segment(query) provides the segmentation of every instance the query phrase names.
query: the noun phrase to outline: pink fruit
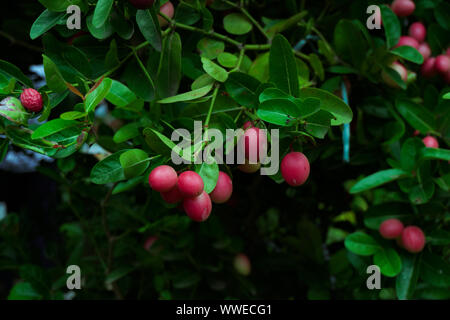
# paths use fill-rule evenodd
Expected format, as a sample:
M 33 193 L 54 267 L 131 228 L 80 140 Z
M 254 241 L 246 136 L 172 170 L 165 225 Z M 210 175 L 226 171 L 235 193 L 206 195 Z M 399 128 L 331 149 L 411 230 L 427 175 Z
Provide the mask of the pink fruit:
M 379 226 L 379 231 L 382 237 L 386 239 L 394 239 L 400 236 L 401 235 L 404 228 L 403 224 L 400 220 L 396 219 L 387 219 L 381 223 L 380 228 Z
M 165 15 L 171 19 L 174 17 L 174 12 L 175 10 L 173 4 L 169 1 L 160 7 L 160 12 Z M 164 18 L 162 16 L 158 15 L 158 20 L 159 22 L 161 27 L 167 26 L 168 25 L 168 21 Z
M 267 148 L 267 138 L 265 133 L 257 127 L 252 127 L 245 130 L 244 135 L 240 141 L 244 141 L 245 157 L 250 160 L 255 161 L 260 161 L 260 152 L 264 153 Z
M 185 171 L 179 175 L 178 182 L 178 187 L 181 193 L 185 197 L 195 197 L 199 195 L 203 192 L 204 188 L 204 183 L 200 175 L 193 171 Z
M 221 171 L 220 170 L 218 180 L 216 186 L 212 192 L 211 191 L 210 195 L 212 202 L 220 204 L 228 201 L 232 195 L 233 187 L 231 178 L 225 173 Z
M 398 42 L 395 47 L 406 46 L 410 46 L 416 49 L 418 49 L 419 45 L 419 43 L 416 39 L 409 36 L 401 36 Z
M 426 147 L 431 148 L 439 148 L 439 144 L 437 140 L 437 139 L 432 136 L 427 136 L 422 139 L 422 140 Z
M 436 59 L 437 58 L 431 57 L 430 57 L 422 64 L 421 68 L 421 72 L 422 76 L 426 78 L 430 78 L 436 75 L 435 63 Z
M 291 186 L 299 186 L 305 183 L 308 178 L 310 171 L 310 166 L 309 162 L 307 158 L 303 153 L 299 152 L 289 152 L 283 159 L 281 163 L 281 173 L 286 182 Z
M 149 176 L 149 184 L 152 189 L 159 192 L 166 192 L 172 189 L 176 185 L 178 177 L 176 171 L 171 167 L 167 165 L 161 165 L 152 170 Z
M 166 203 L 173 204 L 180 202 L 183 198 L 183 196 L 180 191 L 178 187 L 178 184 L 176 184 L 172 189 L 166 192 L 161 192 L 161 196 Z
M 410 25 L 408 35 L 414 38 L 420 43 L 424 41 L 426 37 L 426 29 L 424 25 L 420 22 L 415 22 Z
M 210 197 L 204 190 L 199 196 L 191 198 L 185 198 L 183 201 L 183 207 L 187 215 L 193 220 L 199 222 L 205 221 L 210 215 L 212 209 L 212 205 Z
M 428 44 L 429 43 L 424 42 L 422 43 L 421 43 L 417 49 L 420 52 L 424 59 L 424 61 L 428 59 L 431 55 L 431 49 Z
M 415 8 L 415 4 L 413 1 L 409 0 L 394 0 L 394 1 L 391 5 L 392 10 L 397 16 L 401 17 L 405 17 L 410 15 L 414 12 Z
M 253 125 L 252 121 L 248 121 L 244 123 L 243 128 L 245 130 L 251 127 L 253 127 Z
M 449 57 L 446 55 L 440 55 L 436 57 L 435 66 L 436 71 L 442 74 L 444 74 L 448 71 L 450 70 L 450 57 Z
M 449 56 L 450 58 L 450 48 L 447 48 L 445 55 Z
M 245 254 L 241 253 L 235 256 L 233 263 L 235 269 L 238 273 L 242 275 L 247 276 L 250 274 L 251 270 L 251 264 L 249 259 Z
M 42 110 L 43 106 L 43 100 L 41 94 L 36 90 L 32 88 L 26 88 L 28 89 L 24 89 L 20 96 L 20 99 L 23 106 L 24 107 L 28 110 L 32 112 L 38 112 Z
M 400 75 L 401 79 L 405 82 L 407 81 L 408 74 L 407 70 L 403 65 L 398 62 L 395 62 L 389 67 L 394 70 Z M 389 76 L 388 76 L 386 72 L 385 73 L 383 69 L 382 76 L 382 77 L 385 83 L 391 87 L 395 88 L 399 87 L 395 81 Z
M 412 253 L 417 253 L 423 250 L 423 249 L 425 245 L 425 236 L 423 232 L 419 227 L 413 226 L 408 226 L 403 230 L 401 238 L 401 243 L 406 250 Z
M 148 251 L 149 251 L 151 247 L 152 247 L 154 243 L 154 242 L 159 238 L 155 236 L 152 236 L 148 237 L 144 244 L 144 249 Z

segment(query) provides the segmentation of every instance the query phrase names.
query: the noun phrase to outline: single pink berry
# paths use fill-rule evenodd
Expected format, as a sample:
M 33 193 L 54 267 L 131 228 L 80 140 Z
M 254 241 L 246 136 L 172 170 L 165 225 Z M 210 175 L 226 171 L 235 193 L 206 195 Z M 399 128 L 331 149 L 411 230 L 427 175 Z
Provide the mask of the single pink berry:
M 425 245 L 426 240 L 423 232 L 419 227 L 415 226 L 408 226 L 403 230 L 401 238 L 401 243 L 404 248 L 408 251 L 412 253 L 417 253 L 422 251 Z
M 408 36 L 401 36 L 399 39 L 399 40 L 395 47 L 406 46 L 408 46 L 418 49 L 419 45 L 419 43 L 415 38 Z
M 436 59 L 437 58 L 431 57 L 427 59 L 424 62 L 421 67 L 421 72 L 422 76 L 426 78 L 430 78 L 436 75 L 435 63 Z
M 415 4 L 413 1 L 409 0 L 394 0 L 394 1 L 391 5 L 392 10 L 397 16 L 401 17 L 405 17 L 410 15 L 414 12 L 415 8 Z
M 233 187 L 231 178 L 225 173 L 221 171 L 220 170 L 218 180 L 216 186 L 212 192 L 211 191 L 210 195 L 212 202 L 220 204 L 228 201 L 232 195 Z
M 151 236 L 147 238 L 144 244 L 144 249 L 148 251 L 149 251 L 151 247 L 152 247 L 154 243 L 154 242 L 159 238 L 155 236 Z
M 179 175 L 178 182 L 178 187 L 183 197 L 195 197 L 199 195 L 203 192 L 204 188 L 204 184 L 203 180 L 199 174 L 193 171 L 185 171 Z
M 309 162 L 307 158 L 303 153 L 299 152 L 289 152 L 283 159 L 281 163 L 281 173 L 286 182 L 291 186 L 299 186 L 305 183 L 308 178 L 310 171 L 310 166 Z
M 400 220 L 396 219 L 387 219 L 380 224 L 379 231 L 382 237 L 386 239 L 394 239 L 400 236 L 401 235 L 404 228 L 403 224 Z
M 210 197 L 204 190 L 199 196 L 192 198 L 185 198 L 183 201 L 183 207 L 187 215 L 193 220 L 199 222 L 205 221 L 210 215 L 212 209 L 212 205 Z
M 42 110 L 43 106 L 43 100 L 41 94 L 36 90 L 32 88 L 28 88 L 23 90 L 20 97 L 21 102 L 24 107 L 28 110 L 32 112 L 39 112 Z
M 243 125 L 243 129 L 245 130 L 254 126 L 252 122 L 253 121 L 246 121 Z
M 178 177 L 176 171 L 171 167 L 167 165 L 162 165 L 153 169 L 149 176 L 149 184 L 152 189 L 159 192 L 166 192 L 172 189 L 176 185 Z
M 424 61 L 428 59 L 431 55 L 431 49 L 428 43 L 424 42 L 420 44 L 417 50 L 420 52 L 424 59 Z
M 244 135 L 240 141 L 244 141 L 245 157 L 250 160 L 255 161 L 260 161 L 260 153 L 264 154 L 267 149 L 267 136 L 263 131 L 256 127 L 251 127 L 244 131 Z
M 439 148 L 439 144 L 437 140 L 437 139 L 432 136 L 427 136 L 422 139 L 422 140 L 426 147 L 431 148 Z
M 426 29 L 422 22 L 415 22 L 411 24 L 409 28 L 409 36 L 413 37 L 414 38 L 420 43 L 424 41 L 426 37 Z
M 246 254 L 240 253 L 235 256 L 233 263 L 235 270 L 240 274 L 244 276 L 248 276 L 251 272 L 251 264 L 249 259 Z
M 450 70 L 450 57 L 449 57 L 446 55 L 440 55 L 436 57 L 435 66 L 436 71 L 442 74 L 444 74 L 448 71 Z

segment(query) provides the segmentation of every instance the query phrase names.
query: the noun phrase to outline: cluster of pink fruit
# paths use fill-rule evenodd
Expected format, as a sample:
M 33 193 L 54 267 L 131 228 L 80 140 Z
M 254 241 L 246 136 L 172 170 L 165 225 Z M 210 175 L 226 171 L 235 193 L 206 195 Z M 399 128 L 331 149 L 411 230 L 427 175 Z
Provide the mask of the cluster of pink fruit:
M 447 49 L 446 52 L 435 57 L 431 56 L 432 52 L 429 44 L 425 41 L 427 33 L 425 25 L 421 22 L 414 22 L 409 27 L 407 36 L 401 36 L 396 46 L 396 47 L 405 46 L 409 46 L 418 50 L 423 57 L 424 61 L 421 67 L 421 75 L 426 78 L 431 78 L 437 75 L 441 75 L 446 83 L 450 84 L 450 48 Z M 415 3 L 411 0 L 396 0 L 391 4 L 391 8 L 396 15 L 400 17 L 406 17 L 412 15 L 415 9 Z M 403 81 L 407 82 L 408 73 L 407 69 L 400 63 L 396 61 L 390 67 L 399 73 Z M 388 80 L 387 83 L 396 88 L 396 84 Z
M 401 221 L 397 219 L 387 219 L 381 223 L 379 228 L 379 232 L 382 237 L 386 239 L 396 239 L 398 245 L 406 250 L 411 253 L 417 253 L 422 251 L 425 245 L 426 240 L 423 231 L 419 227 L 415 226 L 409 226 L 405 227 Z
M 212 208 L 212 202 L 219 204 L 225 203 L 230 199 L 233 189 L 232 181 L 229 175 L 224 172 L 220 171 L 216 185 L 213 191 L 208 194 L 204 189 L 204 182 L 201 176 L 197 173 L 191 170 L 185 171 L 178 175 L 174 168 L 168 165 L 162 165 L 153 169 L 149 176 L 149 184 L 152 189 L 160 193 L 164 201 L 171 204 L 176 204 L 182 202 L 182 207 L 188 216 L 193 220 L 199 222 L 205 221 L 210 215 Z M 238 166 L 239 170 L 248 173 L 256 172 L 260 168 L 259 157 L 259 151 L 263 148 L 267 148 L 267 138 L 264 132 L 248 121 L 244 125 L 244 134 L 240 142 L 244 144 L 246 163 Z M 291 186 L 299 186 L 305 183 L 308 178 L 310 171 L 310 166 L 307 158 L 302 152 L 290 152 L 283 159 L 281 163 L 281 173 L 285 181 Z M 248 159 L 258 159 L 258 164 L 250 164 Z M 256 155 L 252 157 L 250 153 L 255 151 Z

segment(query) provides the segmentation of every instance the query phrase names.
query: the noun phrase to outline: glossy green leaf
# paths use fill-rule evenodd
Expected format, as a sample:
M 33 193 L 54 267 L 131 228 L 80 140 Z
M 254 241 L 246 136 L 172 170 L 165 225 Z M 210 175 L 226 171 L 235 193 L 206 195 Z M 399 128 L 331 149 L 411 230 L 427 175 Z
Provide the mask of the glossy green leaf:
M 400 22 L 398 18 L 392 10 L 386 5 L 381 5 L 380 7 L 383 24 L 383 28 L 384 28 L 387 46 L 389 48 L 391 48 L 397 44 L 401 35 L 401 27 Z
M 158 101 L 158 103 L 165 104 L 178 102 L 195 100 L 204 96 L 210 92 L 214 84 L 212 83 L 204 87 L 191 91 L 174 96 L 163 99 Z
M 226 31 L 231 34 L 236 35 L 242 35 L 247 33 L 251 31 L 253 27 L 253 26 L 249 20 L 243 14 L 237 13 L 231 13 L 224 17 L 223 24 Z
M 393 54 L 404 59 L 412 62 L 417 64 L 421 64 L 425 61 L 423 57 L 418 50 L 410 46 L 401 46 L 396 48 L 395 48 L 390 51 Z
M 182 48 L 181 39 L 178 33 L 175 32 L 166 37 L 164 40 L 162 52 L 162 58 L 160 63 L 160 67 L 156 83 L 156 87 L 160 98 L 170 97 L 177 94 L 180 85 L 181 77 L 181 62 Z
M 137 98 L 135 94 L 126 86 L 120 82 L 115 80 L 112 80 L 111 88 L 105 98 L 107 100 L 113 104 L 114 105 L 120 107 L 124 107 L 135 101 Z
M 97 27 L 93 25 L 93 15 L 89 15 L 86 20 L 86 24 L 91 35 L 97 39 L 101 40 L 105 39 L 109 37 L 113 34 L 114 30 L 111 24 L 110 19 L 107 19 L 105 23 L 99 27 L 97 29 Z
M 398 169 L 386 169 L 388 170 L 383 170 L 375 173 L 369 176 L 364 178 L 356 183 L 350 190 L 352 194 L 372 189 L 382 185 L 386 183 L 391 182 L 408 175 L 408 173 L 402 170 Z
M 420 106 L 408 100 L 404 99 L 398 99 L 395 105 L 398 111 L 411 126 L 415 129 L 421 132 L 425 133 L 429 133 L 436 132 L 435 127 L 436 126 L 434 118 L 430 111 L 429 111 L 422 106 Z
M 210 75 L 211 77 L 220 82 L 225 82 L 228 78 L 228 72 L 224 69 L 213 62 L 209 59 L 205 57 L 201 57 L 201 61 L 204 69 L 206 73 Z
M 24 75 L 22 71 L 19 68 L 12 64 L 4 60 L 0 60 L 0 73 L 5 75 L 9 78 L 13 78 L 29 87 L 33 87 L 33 85 L 30 79 Z
M 136 20 L 139 28 L 141 32 L 144 37 L 157 51 L 161 51 L 162 47 L 162 40 L 160 27 L 159 22 L 153 5 L 150 9 L 146 10 L 138 10 L 136 16 Z
M 87 113 L 88 113 L 94 110 L 108 94 L 112 86 L 112 80 L 109 78 L 104 78 L 103 80 L 97 88 L 91 92 L 86 95 L 85 104 L 85 109 Z
M 122 167 L 124 171 L 125 178 L 129 179 L 140 175 L 144 173 L 148 166 L 150 161 L 146 152 L 140 149 L 133 149 L 125 152 L 121 154 L 119 160 Z
M 244 73 L 238 72 L 233 72 L 229 74 L 228 80 L 225 83 L 225 87 L 227 91 L 234 100 L 241 105 L 249 107 L 256 107 L 258 101 L 257 92 L 260 82 L 254 78 Z
M 136 137 L 140 134 L 139 131 L 139 127 L 138 123 L 129 123 L 120 128 L 114 135 L 113 137 L 113 141 L 118 144 L 121 143 L 125 142 L 131 139 Z
M 385 276 L 390 277 L 394 277 L 399 274 L 402 268 L 402 263 L 401 259 L 395 249 L 389 248 L 384 248 L 376 252 L 373 259 L 375 265 L 379 266 L 381 273 Z
M 382 250 L 381 246 L 378 244 L 374 238 L 362 232 L 356 232 L 351 234 L 345 239 L 344 243 L 346 248 L 350 251 L 358 255 L 367 256 L 373 255 L 380 250 Z
M 402 270 L 398 275 L 396 279 L 396 290 L 397 296 L 399 300 L 404 300 L 413 299 L 417 283 L 419 278 L 420 270 L 421 255 L 407 254 L 402 255 Z
M 120 156 L 128 150 L 121 150 L 111 155 L 104 159 L 99 162 L 92 168 L 90 176 L 91 181 L 95 184 L 102 184 L 113 183 L 125 179 L 124 171 L 121 165 L 120 160 Z
M 216 186 L 219 175 L 219 168 L 217 164 L 214 160 L 211 161 L 214 163 L 209 164 L 205 162 L 199 165 L 195 165 L 195 172 L 196 172 L 201 176 L 204 183 L 204 188 L 205 192 L 210 193 L 214 190 L 215 186 Z
M 225 43 L 222 41 L 204 37 L 197 44 L 197 48 L 200 52 L 200 55 L 207 58 L 212 60 L 216 58 L 222 53 L 224 52 L 225 47 Z
M 44 69 L 46 77 L 46 82 L 50 89 L 58 93 L 62 92 L 66 90 L 67 90 L 67 86 L 65 85 L 65 81 L 59 70 L 57 66 L 51 59 L 44 55 L 43 54 L 43 59 Z
M 296 120 L 295 118 L 299 115 L 299 111 L 296 104 L 291 101 L 287 99 L 273 99 L 271 100 L 267 100 L 260 104 L 257 113 L 258 117 L 263 120 L 270 123 L 282 126 L 289 126 L 295 124 Z
M 72 127 L 80 125 L 80 122 L 74 121 L 72 120 L 54 119 L 43 124 L 36 129 L 32 135 L 32 139 L 38 139 L 46 137 L 63 130 Z
M 114 0 L 99 0 L 96 4 L 92 21 L 92 24 L 97 28 L 99 28 L 105 23 L 109 16 L 114 2 Z
M 61 12 L 53 12 L 47 9 L 35 20 L 35 21 L 32 26 L 30 32 L 30 38 L 34 40 L 52 28 L 64 17 L 65 13 Z

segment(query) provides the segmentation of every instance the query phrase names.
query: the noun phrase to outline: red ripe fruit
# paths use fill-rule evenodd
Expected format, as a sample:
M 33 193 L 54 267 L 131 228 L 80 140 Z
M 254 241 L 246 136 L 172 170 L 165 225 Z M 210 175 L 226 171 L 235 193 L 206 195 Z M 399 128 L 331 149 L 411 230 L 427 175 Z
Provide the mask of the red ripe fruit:
M 410 15 L 414 12 L 415 8 L 415 4 L 413 1 L 409 0 L 394 0 L 394 1 L 391 5 L 392 10 L 397 16 L 401 17 L 405 17 Z
M 409 36 L 413 37 L 414 38 L 420 43 L 424 41 L 426 37 L 426 29 L 424 25 L 420 22 L 414 22 L 416 23 L 412 23 L 409 28 Z
M 160 7 L 160 12 L 165 15 L 171 19 L 173 18 L 174 14 L 174 8 L 173 4 L 169 1 Z M 161 27 L 168 25 L 168 21 L 164 18 L 162 16 L 158 15 L 158 19 Z
M 416 49 L 418 49 L 419 45 L 419 43 L 416 39 L 409 36 L 401 36 L 396 46 L 394 47 L 406 46 L 410 46 Z
M 447 48 L 445 55 L 449 56 L 450 58 L 450 48 Z
M 422 76 L 426 78 L 430 78 L 436 75 L 435 63 L 436 59 L 437 58 L 432 57 L 430 58 L 429 58 L 422 64 L 421 68 L 421 72 Z
M 169 203 L 170 204 L 175 204 L 179 202 L 183 199 L 183 196 L 180 191 L 178 187 L 178 184 L 176 184 L 172 189 L 166 192 L 161 192 L 161 196 L 165 202 Z
M 426 137 L 422 139 L 422 140 L 426 147 L 431 148 L 439 148 L 439 144 L 437 140 L 437 139 L 432 136 L 426 136 Z
M 149 184 L 152 189 L 159 192 L 167 192 L 176 186 L 178 177 L 176 171 L 171 167 L 167 165 L 161 165 L 152 170 L 149 176 Z
M 23 106 L 28 110 L 32 112 L 38 112 L 42 110 L 43 106 L 43 100 L 41 94 L 36 90 L 32 88 L 26 88 L 28 89 L 24 89 L 20 96 L 20 99 Z
M 440 55 L 436 57 L 435 66 L 436 71 L 443 74 L 448 73 L 446 72 L 450 70 L 450 57 L 449 57 L 446 55 Z
M 225 173 L 221 171 L 220 170 L 218 180 L 216 186 L 212 192 L 210 193 L 210 197 L 212 201 L 212 202 L 220 204 L 228 201 L 232 195 L 233 187 L 231 178 Z
M 195 197 L 200 195 L 204 189 L 204 183 L 200 175 L 193 171 L 186 171 L 181 173 L 178 179 L 178 187 L 183 197 Z
M 387 219 L 381 223 L 380 228 L 379 226 L 379 231 L 382 237 L 386 239 L 394 239 L 400 236 L 401 235 L 404 228 L 403 224 L 400 220 L 396 219 Z
M 154 1 L 155 0 L 129 0 L 129 1 L 135 8 L 143 10 L 150 8 L 153 5 Z
M 183 207 L 187 215 L 193 220 L 199 222 L 205 221 L 210 215 L 212 209 L 212 205 L 210 197 L 204 190 L 199 196 L 192 198 L 187 198 L 183 200 Z
M 424 59 L 424 61 L 428 59 L 431 55 L 431 49 L 428 44 L 429 43 L 424 42 L 420 44 L 417 50 L 420 52 Z
M 259 155 L 260 151 L 264 153 L 267 148 L 267 138 L 264 132 L 258 128 L 254 127 L 246 129 L 243 137 L 245 153 L 245 157 L 250 160 L 257 161 L 261 160 Z
M 423 250 L 426 240 L 425 241 L 425 236 L 423 232 L 419 227 L 413 226 L 408 226 L 403 230 L 401 238 L 401 243 L 404 248 L 408 251 L 412 253 L 417 253 Z
M 245 130 L 249 128 L 253 127 L 253 125 L 252 121 L 248 121 L 244 123 L 243 128 Z
M 244 276 L 248 276 L 250 274 L 251 270 L 251 264 L 249 259 L 245 254 L 241 253 L 235 256 L 233 263 L 235 270 L 240 274 Z
M 305 183 L 309 175 L 310 171 L 310 166 L 309 162 L 307 158 L 303 153 L 299 152 L 289 152 L 283 159 L 281 163 L 281 173 L 286 182 L 291 186 L 299 186 Z

